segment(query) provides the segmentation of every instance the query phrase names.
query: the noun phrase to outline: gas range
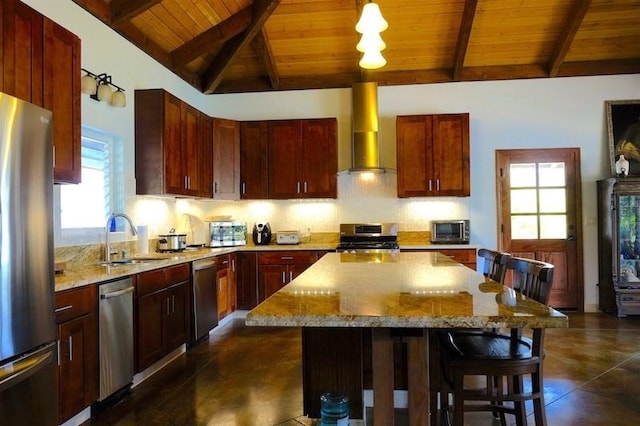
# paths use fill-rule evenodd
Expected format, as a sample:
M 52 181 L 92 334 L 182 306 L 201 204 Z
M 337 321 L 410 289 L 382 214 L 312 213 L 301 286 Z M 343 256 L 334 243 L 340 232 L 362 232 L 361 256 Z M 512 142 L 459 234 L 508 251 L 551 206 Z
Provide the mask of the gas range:
M 340 224 L 340 241 L 335 251 L 342 253 L 386 253 L 399 251 L 399 246 L 397 240 L 397 231 L 398 227 L 397 223 L 353 223 L 349 224 Z

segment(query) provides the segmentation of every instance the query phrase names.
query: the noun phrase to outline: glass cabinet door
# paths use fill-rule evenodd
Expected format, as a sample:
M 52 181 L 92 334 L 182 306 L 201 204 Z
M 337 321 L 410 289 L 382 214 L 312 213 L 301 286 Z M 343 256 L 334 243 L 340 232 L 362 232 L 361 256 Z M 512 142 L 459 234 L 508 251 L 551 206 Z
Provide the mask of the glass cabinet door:
M 618 199 L 618 238 L 620 258 L 618 275 L 620 284 L 624 285 L 626 283 L 640 285 L 640 278 L 638 278 L 640 270 L 640 194 L 619 194 Z

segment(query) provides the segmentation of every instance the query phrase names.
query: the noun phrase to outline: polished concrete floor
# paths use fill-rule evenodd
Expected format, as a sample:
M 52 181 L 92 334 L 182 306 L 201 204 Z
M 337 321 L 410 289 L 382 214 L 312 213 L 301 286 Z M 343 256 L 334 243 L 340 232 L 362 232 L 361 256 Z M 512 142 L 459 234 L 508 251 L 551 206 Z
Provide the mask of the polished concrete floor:
M 261 328 L 244 327 L 244 319 L 236 318 L 221 326 L 205 341 L 173 361 L 166 367 L 137 386 L 129 397 L 90 420 L 84 425 L 210 425 L 214 426 L 239 425 L 311 425 L 316 423 L 302 415 L 300 329 Z M 594 425 L 623 426 L 640 425 L 640 318 L 618 319 L 609 315 L 569 313 L 570 329 L 548 329 L 546 340 L 545 381 L 546 408 L 549 426 Z M 495 425 L 490 414 L 475 414 L 465 419 L 468 425 Z

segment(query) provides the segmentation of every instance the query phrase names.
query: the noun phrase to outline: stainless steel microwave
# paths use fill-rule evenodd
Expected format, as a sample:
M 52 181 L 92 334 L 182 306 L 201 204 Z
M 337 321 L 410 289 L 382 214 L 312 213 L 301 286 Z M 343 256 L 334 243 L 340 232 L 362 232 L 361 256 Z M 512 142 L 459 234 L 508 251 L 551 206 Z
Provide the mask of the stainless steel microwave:
M 438 220 L 431 222 L 431 242 L 435 244 L 468 244 L 470 239 L 470 225 L 469 220 Z

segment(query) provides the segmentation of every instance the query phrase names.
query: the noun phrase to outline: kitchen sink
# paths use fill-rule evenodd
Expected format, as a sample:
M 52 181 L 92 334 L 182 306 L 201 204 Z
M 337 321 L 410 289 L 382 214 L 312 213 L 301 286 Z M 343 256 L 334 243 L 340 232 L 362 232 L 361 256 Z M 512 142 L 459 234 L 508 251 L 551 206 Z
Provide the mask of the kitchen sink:
M 137 257 L 135 258 L 118 259 L 109 261 L 102 261 L 97 263 L 98 265 L 107 266 L 130 265 L 152 263 L 158 261 L 166 260 L 165 258 L 151 257 Z

